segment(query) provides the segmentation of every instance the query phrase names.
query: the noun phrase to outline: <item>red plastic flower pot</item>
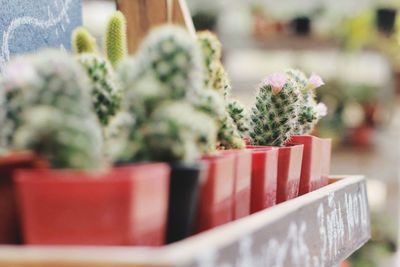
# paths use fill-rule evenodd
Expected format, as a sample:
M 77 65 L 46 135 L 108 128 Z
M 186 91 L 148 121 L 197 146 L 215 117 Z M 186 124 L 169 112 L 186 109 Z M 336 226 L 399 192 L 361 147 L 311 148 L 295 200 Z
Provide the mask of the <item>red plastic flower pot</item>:
M 304 144 L 303 155 L 300 185 L 299 194 L 302 195 L 315 190 L 327 184 L 330 166 L 330 161 L 331 139 L 322 139 L 314 136 L 308 135 L 303 135 L 301 136 L 292 136 L 290 142 L 296 144 Z
M 45 162 L 41 160 L 36 156 L 29 152 L 13 152 L 11 153 L 0 157 L 0 244 L 13 244 L 20 243 L 20 231 L 17 206 L 16 204 L 15 189 L 13 182 L 13 177 L 15 170 L 23 168 L 39 168 L 46 167 Z
M 170 169 L 168 165 L 160 163 L 124 166 L 100 173 L 66 170 L 18 171 L 15 178 L 21 214 L 24 239 L 27 244 L 53 245 L 130 245 L 153 246 L 164 245 L 168 203 L 169 177 Z
M 251 205 L 250 209 L 251 213 L 254 213 L 275 205 L 276 204 L 277 182 L 278 158 L 278 149 L 273 147 L 265 146 L 249 146 L 247 147 L 252 153 L 252 163 L 251 186 Z
M 233 189 L 233 216 L 232 214 L 234 220 L 242 218 L 250 214 L 250 207 L 251 185 L 252 157 L 251 151 L 247 150 L 229 150 L 222 152 L 225 154 L 233 154 L 235 157 L 235 169 Z
M 202 158 L 208 165 L 208 171 L 204 182 L 201 187 L 199 201 L 196 232 L 198 233 L 232 221 L 233 194 L 234 178 L 235 169 L 234 165 L 235 159 L 234 155 L 225 155 L 212 156 L 206 156 Z
M 299 189 L 301 173 L 302 162 L 303 152 L 303 145 L 291 145 L 283 147 L 279 147 L 278 157 L 278 175 L 277 198 L 277 204 L 293 198 L 297 197 L 299 193 Z

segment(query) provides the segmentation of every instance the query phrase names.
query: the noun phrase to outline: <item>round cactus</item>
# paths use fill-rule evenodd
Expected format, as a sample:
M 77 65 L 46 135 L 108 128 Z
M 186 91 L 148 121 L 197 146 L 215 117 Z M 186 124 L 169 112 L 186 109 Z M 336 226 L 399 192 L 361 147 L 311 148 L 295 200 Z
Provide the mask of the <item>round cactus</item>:
M 77 62 L 66 54 L 55 50 L 45 50 L 34 55 L 20 57 L 14 60 L 6 67 L 0 87 L 6 94 L 5 114 L 4 123 L 0 129 L 0 139 L 5 140 L 7 148 L 24 147 L 35 149 L 38 154 L 48 158 L 53 167 L 80 167 L 84 165 L 88 167 L 93 167 L 95 159 L 99 162 L 101 147 L 99 139 L 101 135 L 100 127 L 93 111 L 87 77 Z M 88 161 L 83 161 L 86 156 L 82 154 L 82 162 L 80 166 L 75 160 L 87 148 L 91 147 L 91 144 L 83 145 L 89 138 L 96 144 L 92 151 L 86 151 L 87 155 L 94 153 L 92 157 L 87 156 Z M 71 145 L 71 149 L 58 149 L 47 147 L 47 143 L 65 142 L 64 144 Z M 83 146 L 78 150 L 75 146 Z M 81 128 L 83 129 L 73 129 L 73 127 Z M 59 130 L 55 128 L 64 128 Z M 46 113 L 54 113 L 54 115 Z
M 98 51 L 96 43 L 96 39 L 90 34 L 86 28 L 80 26 L 76 28 L 73 32 L 72 37 L 72 44 L 73 50 L 76 54 L 87 53 L 95 53 Z
M 119 109 L 121 97 L 119 89 L 117 87 L 114 71 L 107 61 L 101 57 L 94 54 L 84 54 L 79 55 L 78 60 L 86 71 L 90 80 L 93 105 L 96 113 L 102 125 L 107 125 L 110 119 Z
M 252 109 L 249 134 L 252 144 L 257 145 L 269 145 L 280 146 L 284 145 L 291 135 L 296 125 L 298 118 L 298 112 L 301 92 L 299 92 L 297 86 L 283 74 L 273 74 L 263 81 L 259 87 L 255 104 Z
M 105 35 L 105 46 L 106 54 L 108 59 L 111 63 L 114 68 L 117 68 L 120 62 L 126 57 L 127 53 L 127 36 L 126 38 L 127 25 L 125 16 L 120 11 L 116 11 L 111 17 L 108 22 L 108 23 Z
M 144 40 L 139 50 L 139 64 L 149 71 L 151 71 L 155 76 L 168 90 L 168 94 L 173 99 L 179 99 L 186 96 L 187 92 L 201 89 L 203 81 L 203 67 L 200 48 L 196 41 L 191 37 L 187 31 L 180 27 L 168 25 L 154 29 Z
M 241 137 L 243 138 L 247 137 L 249 129 L 248 120 L 248 116 L 247 111 L 245 106 L 237 100 L 235 99 L 230 99 L 227 106 L 227 110 L 230 116 L 233 120 L 239 132 Z

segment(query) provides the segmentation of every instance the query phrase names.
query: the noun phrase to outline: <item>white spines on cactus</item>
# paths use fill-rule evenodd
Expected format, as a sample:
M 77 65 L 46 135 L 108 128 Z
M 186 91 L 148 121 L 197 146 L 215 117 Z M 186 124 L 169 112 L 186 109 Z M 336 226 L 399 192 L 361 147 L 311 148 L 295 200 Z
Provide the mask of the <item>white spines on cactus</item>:
M 94 109 L 102 125 L 107 125 L 111 117 L 116 114 L 120 106 L 121 94 L 117 84 L 115 74 L 113 69 L 106 59 L 94 54 L 85 53 L 78 56 L 78 60 L 86 71 L 90 80 L 92 98 Z
M 242 149 L 245 147 L 245 143 L 240 134 L 238 130 L 236 125 L 233 120 L 227 112 L 225 112 L 223 117 L 220 121 L 220 126 L 218 130 L 218 145 L 220 149 Z
M 227 110 L 230 116 L 233 120 L 242 138 L 246 138 L 248 136 L 249 126 L 249 116 L 245 106 L 239 101 L 235 99 L 230 99 L 227 106 Z
M 203 81 L 203 64 L 201 56 L 201 51 L 199 46 L 195 39 L 183 28 L 176 26 L 166 25 L 152 30 L 142 43 L 138 55 L 140 63 L 143 67 L 153 72 L 155 76 L 169 91 L 169 95 L 174 99 L 184 98 L 189 90 L 197 90 L 201 89 Z
M 212 88 L 213 86 L 213 82 L 216 78 L 217 73 L 217 69 L 216 62 L 219 62 L 221 59 L 222 50 L 222 46 L 216 35 L 209 31 L 202 31 L 197 33 L 198 41 L 202 49 L 203 56 L 205 68 L 204 77 L 205 77 L 204 82 L 205 87 Z
M 69 168 L 85 166 L 89 168 L 94 167 L 94 157 L 87 157 L 88 161 L 82 161 L 82 165 L 74 165 L 75 160 L 89 145 L 81 145 L 89 139 L 98 140 L 97 132 L 101 134 L 100 127 L 94 113 L 90 97 L 89 82 L 86 75 L 79 64 L 71 57 L 64 53 L 56 50 L 45 50 L 33 55 L 16 58 L 6 66 L 0 86 L 0 90 L 5 90 L 7 101 L 5 105 L 6 114 L 4 124 L 0 129 L 1 140 L 6 140 L 8 147 L 12 149 L 17 143 L 19 149 L 26 144 L 30 149 L 33 143 L 41 145 L 34 146 L 36 154 L 45 156 L 50 162 L 52 166 Z M 55 119 L 42 110 L 56 110 L 63 116 L 61 122 L 65 121 L 64 131 L 53 129 L 49 126 L 44 127 L 40 121 L 34 121 L 31 115 L 36 107 L 41 107 L 37 113 L 43 117 L 43 121 L 51 121 Z M 61 149 L 51 150 L 45 145 L 53 141 L 57 143 L 58 138 L 71 145 L 71 149 Z M 101 150 L 102 145 L 96 142 L 96 149 L 86 153 L 95 153 Z M 69 126 L 78 127 L 81 123 L 82 130 L 76 129 L 65 130 Z M 77 143 L 83 147 L 76 149 L 72 146 Z M 43 138 L 47 136 L 48 140 L 34 140 L 34 138 Z M 83 129 L 87 127 L 94 127 L 87 131 Z M 62 166 L 58 163 L 63 161 L 66 165 Z M 44 129 L 40 129 L 38 125 L 42 125 Z M 24 142 L 23 137 L 28 138 Z M 57 128 L 62 126 L 58 123 Z M 59 119 L 60 116 L 53 115 Z M 15 140 L 18 135 L 18 142 Z
M 251 115 L 249 136 L 253 145 L 270 145 L 279 146 L 284 145 L 291 135 L 297 122 L 300 97 L 301 92 L 299 92 L 297 86 L 284 74 L 273 74 L 261 83 L 258 89 L 258 93 L 256 97 L 256 102 L 252 108 Z

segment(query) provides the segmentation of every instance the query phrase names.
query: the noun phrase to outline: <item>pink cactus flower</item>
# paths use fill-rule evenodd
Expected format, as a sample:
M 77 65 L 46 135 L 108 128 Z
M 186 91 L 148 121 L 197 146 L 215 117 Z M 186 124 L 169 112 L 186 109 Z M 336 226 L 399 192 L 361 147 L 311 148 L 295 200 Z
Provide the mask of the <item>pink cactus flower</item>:
M 321 77 L 318 75 L 314 73 L 310 76 L 308 83 L 308 88 L 311 90 L 315 89 L 325 84 Z
M 273 73 L 275 74 L 270 75 L 264 80 L 264 84 L 269 85 L 273 88 L 272 89 L 273 94 L 278 94 L 283 88 L 287 81 L 287 77 L 285 75 L 278 73 Z
M 327 107 L 324 103 L 320 102 L 321 103 L 318 103 L 316 108 L 317 112 L 320 117 L 323 117 L 327 115 Z

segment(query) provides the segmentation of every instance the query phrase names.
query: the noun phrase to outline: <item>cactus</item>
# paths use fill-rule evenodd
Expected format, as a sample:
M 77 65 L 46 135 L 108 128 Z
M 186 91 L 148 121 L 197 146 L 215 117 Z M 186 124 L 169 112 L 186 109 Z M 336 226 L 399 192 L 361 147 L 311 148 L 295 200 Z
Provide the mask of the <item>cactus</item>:
M 259 87 L 255 103 L 253 107 L 250 122 L 250 129 L 249 134 L 252 144 L 257 145 L 267 145 L 282 146 L 289 139 L 298 119 L 298 112 L 300 99 L 301 97 L 297 87 L 292 80 L 288 79 L 286 75 L 282 74 L 273 74 L 263 81 Z
M 87 30 L 86 28 L 80 26 L 75 29 L 72 34 L 72 44 L 73 50 L 76 54 L 87 53 L 97 53 L 98 49 L 97 50 L 96 40 Z
M 23 56 L 15 59 L 6 66 L 0 86 L 6 93 L 5 115 L 4 124 L 0 129 L 0 139 L 5 141 L 7 148 L 12 149 L 16 147 L 21 148 L 35 148 L 37 153 L 42 154 L 56 167 L 77 167 L 84 166 L 93 167 L 101 150 L 101 146 L 98 136 L 102 135 L 93 111 L 87 77 L 77 62 L 66 54 L 55 50 L 45 50 L 34 55 Z M 76 149 L 89 139 L 96 143 L 94 151 L 86 151 L 87 155 L 94 153 L 93 157 L 82 155 L 82 164 L 78 164 L 76 160 L 85 148 Z M 65 142 L 64 144 L 72 145 L 70 149 L 55 149 L 46 146 L 52 142 Z M 35 114 L 41 118 L 36 119 L 29 114 Z M 44 124 L 52 122 L 56 126 Z M 89 135 L 87 139 L 82 132 L 86 133 Z M 63 130 L 54 128 L 60 128 L 64 122 Z M 38 112 L 35 107 L 41 107 Z M 54 113 L 54 117 L 48 113 Z M 87 161 L 83 161 L 86 156 Z M 81 129 L 73 129 L 73 127 Z
M 116 114 L 119 108 L 121 98 L 119 88 L 117 88 L 116 79 L 114 71 L 107 61 L 101 57 L 94 54 L 80 54 L 78 60 L 85 69 L 90 80 L 93 105 L 96 113 L 102 125 L 107 125 L 111 116 Z
M 242 138 L 246 138 L 248 135 L 249 128 L 248 121 L 248 116 L 246 108 L 242 103 L 235 99 L 230 99 L 227 106 L 227 110 L 230 116 L 233 120 L 238 130 L 240 135 Z
M 205 80 L 204 78 L 204 83 L 205 87 L 212 88 L 214 79 L 217 79 L 216 67 L 215 62 L 220 62 L 221 58 L 222 49 L 221 44 L 216 35 L 208 31 L 202 31 L 197 33 L 198 41 L 202 49 L 205 68 L 204 74 Z
M 127 42 L 126 31 L 127 25 L 125 16 L 120 11 L 116 11 L 111 17 L 108 22 L 108 23 L 105 35 L 105 47 L 107 58 L 111 62 L 112 66 L 116 69 L 121 61 L 121 60 L 125 58 L 127 54 Z
M 304 73 L 299 70 L 291 70 L 285 71 L 289 79 L 296 84 L 301 93 L 299 104 L 298 122 L 293 130 L 292 135 L 298 135 L 309 134 L 313 129 L 320 118 L 325 115 L 323 111 L 321 112 L 321 107 L 322 103 L 318 104 L 316 100 L 315 89 L 323 84 L 322 79 L 318 76 L 314 74 L 308 79 Z
M 139 50 L 139 63 L 154 74 L 157 79 L 165 86 L 168 91 L 168 95 L 173 99 L 179 99 L 185 97 L 189 91 L 198 90 L 202 88 L 203 77 L 202 75 L 203 67 L 200 48 L 194 39 L 182 27 L 167 25 L 154 29 L 143 42 Z
M 240 135 L 236 125 L 235 124 L 233 120 L 229 115 L 228 113 L 223 114 L 225 115 L 220 122 L 220 126 L 218 132 L 218 140 L 219 144 L 218 145 L 220 149 L 242 149 L 245 147 L 245 143 L 241 136 Z
M 27 108 L 22 115 L 22 121 L 21 125 L 17 130 L 13 142 L 13 147 L 24 150 L 28 149 L 33 151 L 41 157 L 49 162 L 52 168 L 58 168 L 93 169 L 98 168 L 102 160 L 101 156 L 102 150 L 101 151 L 102 138 L 100 128 L 94 117 L 81 117 L 64 113 L 60 110 L 54 107 L 44 105 Z

